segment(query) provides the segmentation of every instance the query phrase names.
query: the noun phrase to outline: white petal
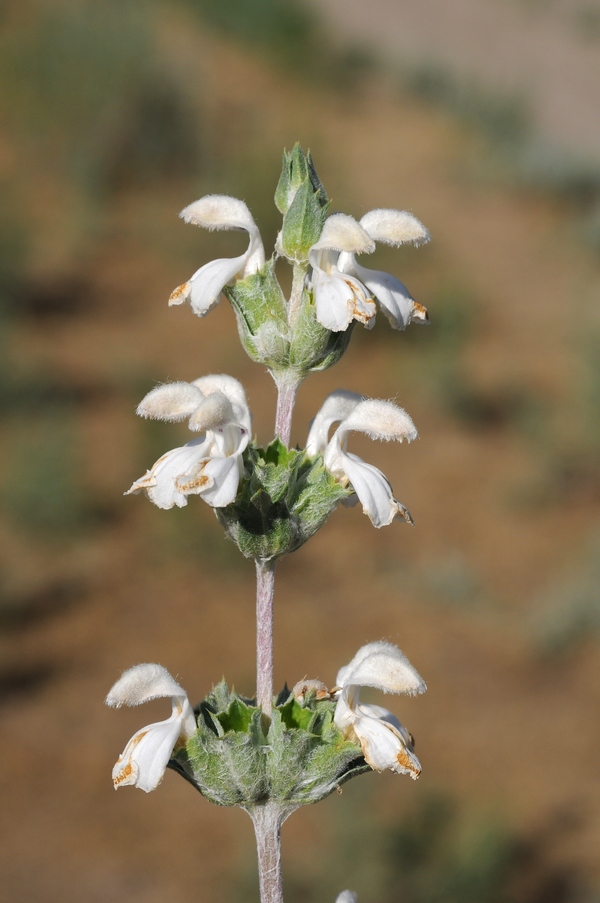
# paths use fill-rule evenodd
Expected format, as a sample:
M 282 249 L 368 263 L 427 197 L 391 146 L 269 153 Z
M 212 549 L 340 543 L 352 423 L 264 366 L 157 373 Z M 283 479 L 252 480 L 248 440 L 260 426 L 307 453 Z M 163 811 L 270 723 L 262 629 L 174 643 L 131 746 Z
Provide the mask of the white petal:
M 353 217 L 340 213 L 328 217 L 325 222 L 318 242 L 313 245 L 309 254 L 320 249 L 331 249 L 361 254 L 374 252 L 375 244 L 365 230 Z
M 225 374 L 212 374 L 193 381 L 192 384 L 201 390 L 204 394 L 208 395 L 215 391 L 223 392 L 229 399 L 233 407 L 236 421 L 250 433 L 251 427 L 251 416 L 243 386 L 237 379 Z
M 147 792 L 154 790 L 161 781 L 172 753 L 181 733 L 181 724 L 179 718 L 172 719 L 149 725 L 136 733 L 130 740 L 114 766 L 112 776 L 115 790 L 122 786 L 132 785 Z
M 357 706 L 357 713 L 359 716 L 364 715 L 381 720 L 392 727 L 398 732 L 406 745 L 412 752 L 414 742 L 412 737 L 407 729 L 405 728 L 394 714 L 383 707 L 375 704 L 359 703 Z
M 306 445 L 306 449 L 309 455 L 323 454 L 327 445 L 329 430 L 334 423 L 343 421 L 363 399 L 359 394 L 345 390 L 338 389 L 331 393 L 326 399 L 311 424 Z
M 237 455 L 225 458 L 210 458 L 204 462 L 194 472 L 183 475 L 176 481 L 177 488 L 183 495 L 194 494 L 200 494 L 204 501 L 213 507 L 224 507 L 232 503 L 236 497 L 240 478 Z
M 411 242 L 417 245 L 429 241 L 430 237 L 429 232 L 418 219 L 408 212 L 391 209 L 377 209 L 369 212 L 361 218 L 360 224 L 373 240 L 397 246 L 407 242 Z
M 417 430 L 410 416 L 401 408 L 391 402 L 371 399 L 366 399 L 357 406 L 341 424 L 332 440 L 336 439 L 337 445 L 342 446 L 346 439 L 349 432 L 354 431 L 363 432 L 373 439 L 402 441 L 406 439 L 410 442 L 418 437 Z
M 407 519 L 407 512 L 394 498 L 390 484 L 381 471 L 351 453 L 342 454 L 341 465 L 363 507 L 363 511 L 370 519 L 373 525 L 378 528 L 391 524 L 396 517 L 400 515 Z M 327 458 L 325 462 L 328 467 Z
M 317 321 L 326 328 L 334 332 L 346 331 L 352 320 L 353 293 L 343 279 L 336 275 L 330 276 L 320 270 L 313 275 L 313 286 Z
M 243 201 L 229 196 L 219 195 L 207 195 L 185 207 L 179 215 L 185 222 L 200 226 L 209 230 L 230 230 L 241 229 L 250 233 L 257 231 L 257 227 L 248 207 Z
M 106 699 L 106 704 L 117 708 L 123 705 L 136 706 L 148 701 L 163 697 L 186 696 L 185 692 L 168 671 L 162 665 L 151 663 L 141 663 L 125 671 L 111 689 Z
M 146 395 L 138 406 L 136 413 L 142 417 L 170 421 L 180 421 L 190 416 L 202 401 L 204 396 L 200 390 L 192 384 L 184 382 L 174 382 L 158 386 Z
M 192 441 L 184 446 L 172 450 L 163 455 L 144 476 L 137 480 L 125 494 L 133 494 L 145 490 L 149 499 L 160 508 L 169 509 L 175 505 L 181 507 L 187 505 L 187 497 L 177 489 L 176 482 L 179 477 L 191 471 L 206 455 L 208 443 L 206 439 L 200 438 Z
M 226 395 L 220 391 L 217 390 L 212 393 L 202 398 L 190 419 L 189 426 L 190 430 L 199 431 L 214 430 L 227 424 L 234 422 L 235 416 L 232 405 Z
M 249 233 L 249 243 L 246 252 L 239 257 L 219 259 L 209 262 L 199 269 L 188 282 L 178 287 L 169 297 L 169 305 L 181 304 L 189 300 L 195 313 L 200 316 L 207 314 L 218 302 L 225 286 L 240 276 L 244 276 L 258 271 L 265 263 L 264 250 L 259 231 L 249 210 L 244 202 L 227 196 L 211 195 L 195 201 L 183 210 L 180 215 L 185 221 L 212 230 L 243 230 Z
M 357 276 L 368 288 L 372 292 L 392 327 L 399 330 L 404 330 L 408 324 L 414 321 L 425 323 L 429 322 L 426 309 L 414 300 L 405 285 L 393 276 L 384 272 L 368 269 L 356 264 L 355 269 Z
M 415 780 L 422 770 L 418 759 L 408 748 L 399 732 L 386 721 L 367 716 L 358 716 L 354 724 L 354 731 L 361 745 L 365 759 L 372 768 L 377 771 L 383 771 L 389 769 L 397 773 L 408 774 Z
M 258 228 L 246 204 L 241 200 L 227 196 L 217 195 L 208 195 L 194 202 L 181 211 L 180 216 L 187 222 L 211 230 L 243 230 L 249 232 L 249 245 L 246 253 L 243 257 L 244 276 L 256 272 L 264 265 L 265 259 L 263 245 Z
M 154 790 L 161 781 L 174 749 L 180 740 L 187 740 L 196 732 L 196 722 L 192 707 L 184 693 L 183 697 L 174 697 L 172 701 L 172 713 L 169 719 L 149 725 L 136 733 L 129 741 L 114 767 L 112 774 L 115 790 L 122 786 L 133 785 L 147 792 Z
M 192 277 L 189 282 L 190 290 L 187 297 L 182 297 L 175 300 L 169 300 L 169 304 L 181 303 L 189 297 L 192 309 L 197 315 L 202 317 L 215 307 L 225 286 L 234 281 L 243 271 L 247 258 L 247 253 L 239 257 L 213 260 L 201 267 Z
M 337 687 L 345 687 L 351 685 L 370 686 L 390 693 L 414 695 L 426 691 L 426 684 L 398 647 L 386 641 L 377 641 L 362 646 L 350 662 L 339 670 L 336 680 Z
M 317 321 L 323 326 L 334 332 L 345 331 L 354 318 L 370 329 L 373 325 L 376 313 L 376 308 L 366 289 L 359 281 L 348 275 L 340 273 L 333 267 L 329 274 L 315 267 L 313 271 L 313 287 Z
M 348 702 L 348 698 L 346 693 L 341 693 L 337 702 L 334 714 L 334 722 L 337 728 L 347 737 L 352 736 L 353 726 L 356 719 L 356 713 L 352 707 Z
M 358 903 L 358 899 L 357 894 L 353 891 L 347 889 L 339 893 L 336 899 L 335 903 Z

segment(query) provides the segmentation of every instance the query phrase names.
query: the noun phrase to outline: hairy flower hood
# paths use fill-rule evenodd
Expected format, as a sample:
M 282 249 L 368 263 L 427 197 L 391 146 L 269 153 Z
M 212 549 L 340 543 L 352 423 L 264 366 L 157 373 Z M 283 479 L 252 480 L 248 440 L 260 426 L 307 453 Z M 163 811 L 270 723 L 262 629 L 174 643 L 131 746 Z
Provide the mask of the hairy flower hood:
M 194 312 L 199 316 L 205 316 L 218 302 L 224 287 L 238 278 L 242 278 L 261 269 L 265 262 L 264 248 L 258 228 L 247 206 L 243 201 L 225 195 L 208 195 L 192 203 L 181 211 L 180 216 L 184 221 L 211 230 L 247 231 L 249 238 L 249 243 L 246 252 L 238 257 L 213 260 L 198 269 L 188 281 L 175 289 L 169 299 L 169 305 L 177 305 L 189 301 Z
M 134 706 L 162 697 L 172 698 L 172 715 L 164 721 L 151 724 L 138 731 L 129 741 L 114 767 L 112 775 L 115 789 L 129 784 L 148 792 L 155 789 L 161 781 L 174 749 L 178 744 L 190 738 L 196 732 L 196 720 L 187 695 L 166 669 L 160 665 L 147 663 L 137 665 L 126 671 L 111 689 L 106 699 L 106 705 L 117 708 L 123 705 Z
M 322 454 L 326 467 L 338 481 L 352 484 L 353 489 L 374 526 L 379 527 L 388 525 L 398 516 L 412 524 L 412 520 L 407 509 L 394 498 L 390 485 L 386 478 L 378 469 L 346 450 L 350 432 L 361 432 L 373 439 L 403 441 L 412 441 L 418 435 L 412 420 L 405 411 L 389 401 L 366 399 L 352 392 L 338 390 L 330 394 L 313 421 L 307 440 L 307 452 L 311 455 Z M 331 427 L 336 421 L 340 424 L 329 441 L 328 436 Z
M 391 770 L 397 773 L 409 774 L 414 780 L 421 772 L 420 762 L 415 755 L 413 738 L 393 714 L 383 707 L 359 702 L 360 687 L 371 687 L 387 693 L 414 695 L 426 691 L 426 684 L 400 650 L 391 643 L 380 641 L 362 646 L 352 660 L 338 671 L 335 691 L 338 696 L 334 719 L 336 725 L 348 738 L 360 743 L 366 762 L 376 771 Z

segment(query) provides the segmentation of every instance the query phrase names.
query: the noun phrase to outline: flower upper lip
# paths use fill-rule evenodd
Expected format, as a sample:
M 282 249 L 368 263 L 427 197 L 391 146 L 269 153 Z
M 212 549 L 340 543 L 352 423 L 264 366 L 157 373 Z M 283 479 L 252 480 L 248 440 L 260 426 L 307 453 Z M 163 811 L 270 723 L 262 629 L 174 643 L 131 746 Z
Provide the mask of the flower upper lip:
M 328 396 L 312 424 L 307 441 L 307 452 L 311 455 L 323 454 L 325 467 L 341 482 L 349 482 L 374 526 L 379 527 L 388 525 L 398 516 L 412 524 L 412 519 L 407 509 L 394 498 L 390 485 L 383 473 L 347 450 L 348 434 L 353 431 L 363 432 L 375 439 L 411 441 L 418 435 L 412 420 L 406 412 L 391 402 L 363 398 L 355 393 L 342 390 L 337 390 Z M 329 430 L 335 421 L 340 423 L 329 442 L 328 437 Z
M 235 499 L 243 469 L 242 454 L 250 440 L 251 418 L 243 388 L 237 380 L 227 375 L 209 375 L 191 383 L 179 382 L 158 386 L 143 399 L 137 410 L 141 416 L 169 421 L 188 419 L 189 428 L 196 432 L 203 431 L 204 435 L 168 452 L 160 458 L 145 475 L 133 483 L 127 494 L 145 491 L 151 501 L 161 508 L 182 507 L 187 505 L 187 495 L 198 494 L 213 507 L 225 507 Z
M 338 672 L 335 691 L 338 696 L 334 719 L 336 725 L 348 739 L 355 740 L 360 744 L 366 761 L 375 770 L 380 771 L 388 769 L 417 778 L 422 770 L 414 751 L 414 739 L 393 714 L 383 707 L 359 702 L 360 687 L 371 687 L 390 693 L 414 695 L 426 691 L 426 684 L 400 650 L 391 643 L 380 641 L 362 646 L 351 661 Z
M 207 314 L 218 302 L 224 287 L 240 276 L 244 277 L 261 269 L 265 262 L 264 248 L 258 228 L 246 204 L 241 200 L 223 195 L 208 195 L 192 203 L 181 211 L 180 217 L 189 223 L 211 230 L 243 230 L 249 234 L 249 243 L 246 252 L 238 257 L 217 259 L 209 262 L 199 268 L 187 282 L 177 287 L 172 293 L 169 299 L 169 305 L 177 305 L 189 301 L 194 312 L 201 317 Z
M 157 698 L 170 697 L 172 701 L 172 714 L 167 720 L 148 725 L 133 735 L 114 766 L 112 774 L 115 789 L 127 785 L 133 785 L 147 792 L 155 789 L 161 781 L 174 749 L 180 740 L 187 741 L 196 731 L 196 720 L 186 693 L 165 668 L 157 664 L 144 663 L 137 665 L 126 671 L 114 685 L 106 698 L 106 704 L 117 708 L 123 705 L 135 706 Z

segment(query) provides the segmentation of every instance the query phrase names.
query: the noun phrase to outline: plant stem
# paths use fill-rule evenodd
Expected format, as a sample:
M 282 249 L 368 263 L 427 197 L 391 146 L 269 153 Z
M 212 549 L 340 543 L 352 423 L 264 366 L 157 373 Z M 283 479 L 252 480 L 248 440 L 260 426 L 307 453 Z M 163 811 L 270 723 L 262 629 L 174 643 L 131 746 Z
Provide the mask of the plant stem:
M 273 690 L 273 608 L 275 569 L 276 565 L 275 561 L 264 562 L 257 559 L 256 564 L 257 587 L 256 608 L 257 640 L 256 644 L 257 652 L 257 705 L 261 707 L 263 713 L 267 718 L 271 717 Z
M 293 267 L 293 272 L 292 287 L 288 305 L 288 323 L 291 329 L 294 327 L 300 309 L 308 265 L 308 263 L 298 264 L 297 262 Z
M 283 893 L 281 867 L 281 835 L 282 813 L 279 805 L 270 800 L 261 805 L 257 805 L 250 813 L 254 824 L 257 846 L 260 893 L 261 903 L 283 903 Z
M 274 375 L 278 391 L 275 428 L 275 433 L 286 446 L 289 446 L 291 432 L 292 416 L 296 395 L 302 378 L 290 371 L 290 372 Z

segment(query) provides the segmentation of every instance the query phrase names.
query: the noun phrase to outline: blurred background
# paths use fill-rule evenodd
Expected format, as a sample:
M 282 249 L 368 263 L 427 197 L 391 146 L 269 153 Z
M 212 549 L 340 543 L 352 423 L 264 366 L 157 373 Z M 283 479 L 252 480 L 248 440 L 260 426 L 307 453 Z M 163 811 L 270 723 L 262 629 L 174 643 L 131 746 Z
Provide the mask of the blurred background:
M 157 383 L 225 371 L 244 381 L 260 441 L 273 437 L 274 384 L 239 348 L 232 311 L 224 301 L 205 321 L 165 303 L 171 290 L 208 259 L 242 253 L 244 236 L 204 233 L 177 220 L 179 209 L 207 192 L 244 197 L 271 247 L 279 224 L 272 200 L 284 147 L 309 146 L 335 210 L 357 216 L 382 205 L 411 210 L 432 232 L 428 247 L 378 252 L 367 264 L 397 274 L 431 313 L 431 327 L 392 333 L 384 319 L 370 334 L 357 327 L 343 362 L 302 386 L 292 440 L 303 444 L 310 419 L 328 392 L 338 387 L 396 400 L 411 413 L 422 437 L 408 448 L 353 440 L 353 450 L 384 470 L 417 522 L 375 531 L 359 508 L 338 510 L 315 540 L 280 564 L 276 600 L 276 683 L 315 676 L 329 684 L 362 643 L 383 637 L 399 644 L 430 685 L 425 697 L 387 702 L 415 735 L 422 779 L 369 775 L 345 785 L 342 794 L 296 814 L 284 827 L 284 873 L 288 903 L 321 903 L 350 886 L 364 903 L 584 903 L 600 898 L 600 411 L 600 3 L 596 0 L 318 0 L 4 0 L 0 12 L 0 409 L 0 657 L 2 825 L 0 864 L 2 899 L 24 903 L 239 901 L 258 898 L 252 829 L 245 813 L 213 807 L 170 771 L 154 794 L 112 789 L 109 771 L 131 733 L 168 712 L 164 699 L 138 710 L 109 711 L 103 697 L 123 669 L 141 661 L 160 661 L 198 701 L 223 675 L 243 693 L 254 689 L 254 579 L 252 566 L 225 540 L 210 508 L 194 497 L 185 510 L 158 511 L 145 498 L 121 495 L 161 453 L 187 441 L 185 426 L 148 424 L 134 417 L 135 405 Z

